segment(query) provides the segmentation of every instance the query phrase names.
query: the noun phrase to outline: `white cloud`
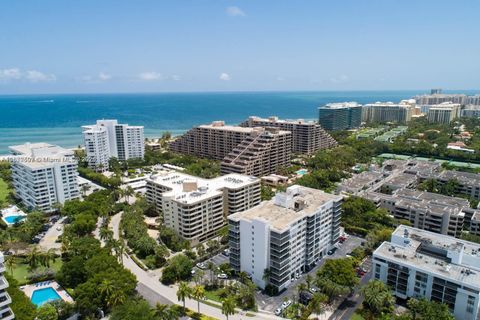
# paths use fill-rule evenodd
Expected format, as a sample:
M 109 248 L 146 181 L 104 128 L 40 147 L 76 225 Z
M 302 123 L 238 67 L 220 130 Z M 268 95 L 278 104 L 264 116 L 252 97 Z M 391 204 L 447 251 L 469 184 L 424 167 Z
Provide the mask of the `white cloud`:
M 172 74 L 171 79 L 175 81 L 180 81 L 181 79 L 182 78 L 178 75 L 173 75 Z
M 164 79 L 163 75 L 157 72 L 143 72 L 138 75 L 138 78 L 145 81 L 151 81 L 162 80 Z
M 231 76 L 229 74 L 225 73 L 221 73 L 219 76 L 219 79 L 223 81 L 227 81 L 231 80 Z
M 56 80 L 56 76 L 52 74 L 46 74 L 36 70 L 28 70 L 25 75 L 25 79 L 26 79 L 31 82 L 35 82 L 54 81 Z
M 48 74 L 35 70 L 22 71 L 21 69 L 17 68 L 10 68 L 8 69 L 0 69 L 0 80 L 2 81 L 21 80 L 25 80 L 36 83 L 36 82 L 40 82 L 55 81 L 57 77 L 53 74 Z
M 9 68 L 11 69 L 6 69 L 0 70 L 0 80 L 16 80 L 21 79 L 22 76 L 21 71 L 17 68 Z
M 112 77 L 111 75 L 103 72 L 101 72 L 98 74 L 98 78 L 103 81 L 106 81 L 111 79 Z
M 346 75 L 339 75 L 341 76 L 331 78 L 330 81 L 333 83 L 344 83 L 349 81 L 349 77 Z
M 238 7 L 234 6 L 229 6 L 231 7 L 227 7 L 226 12 L 229 16 L 237 17 L 238 16 L 242 17 L 246 15 L 244 11 Z

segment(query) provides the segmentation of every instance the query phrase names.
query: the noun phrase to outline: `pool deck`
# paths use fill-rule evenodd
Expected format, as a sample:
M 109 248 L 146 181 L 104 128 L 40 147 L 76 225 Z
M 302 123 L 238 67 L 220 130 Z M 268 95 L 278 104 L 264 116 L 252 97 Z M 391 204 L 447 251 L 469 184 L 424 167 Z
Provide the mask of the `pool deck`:
M 2 218 L 3 221 L 9 226 L 10 226 L 15 224 L 13 223 L 8 222 L 5 218 L 7 218 L 13 216 L 17 217 L 22 216 L 20 217 L 25 217 L 28 215 L 25 213 L 17 207 L 18 206 L 13 205 L 0 211 Z M 24 219 L 20 220 L 21 221 Z
M 33 284 L 22 286 L 20 288 L 25 294 L 29 299 L 31 299 L 34 291 L 40 289 L 49 288 L 47 287 L 52 287 L 65 302 L 71 303 L 75 302 L 73 300 L 67 292 L 55 281 L 43 281 L 45 282 L 41 282 Z

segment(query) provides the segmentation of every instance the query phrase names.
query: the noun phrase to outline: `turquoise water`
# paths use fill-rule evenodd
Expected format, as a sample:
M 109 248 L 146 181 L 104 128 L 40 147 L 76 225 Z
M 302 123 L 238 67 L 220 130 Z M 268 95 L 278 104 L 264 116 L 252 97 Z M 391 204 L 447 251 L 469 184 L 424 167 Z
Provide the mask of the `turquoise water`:
M 295 172 L 299 175 L 304 175 L 309 171 L 306 169 L 301 169 Z
M 15 224 L 15 223 L 20 221 L 24 219 L 27 216 L 19 215 L 11 215 L 13 216 L 3 217 L 3 219 L 9 224 Z
M 32 295 L 31 301 L 38 307 L 45 303 L 61 299 L 61 298 L 57 292 L 51 287 L 46 287 L 48 288 L 39 289 L 35 290 Z
M 159 94 L 105 94 L 0 96 L 0 154 L 8 153 L 8 146 L 28 142 L 38 142 L 43 141 L 67 147 L 74 147 L 82 143 L 81 126 L 94 123 L 98 119 L 117 119 L 121 122 L 136 125 L 144 125 L 146 137 L 158 137 L 164 131 L 170 131 L 174 134 L 180 134 L 193 126 L 217 120 L 224 120 L 230 124 L 239 123 L 251 115 L 266 116 L 276 115 L 282 118 L 293 118 L 316 119 L 318 106 L 331 102 L 354 101 L 365 103 L 380 101 L 398 101 L 422 93 L 422 91 L 353 91 L 349 92 L 258 92 L 224 93 L 181 93 Z M 470 94 L 476 92 L 464 92 Z

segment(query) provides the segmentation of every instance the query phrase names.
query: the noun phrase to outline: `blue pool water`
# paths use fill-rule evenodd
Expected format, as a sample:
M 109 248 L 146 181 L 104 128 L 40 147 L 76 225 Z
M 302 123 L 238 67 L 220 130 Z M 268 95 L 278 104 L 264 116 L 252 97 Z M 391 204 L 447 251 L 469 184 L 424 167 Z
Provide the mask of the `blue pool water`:
M 308 172 L 307 169 L 301 169 L 295 172 L 299 175 L 304 175 Z
M 57 292 L 51 287 L 46 287 L 48 288 L 39 289 L 35 290 L 32 295 L 31 299 L 32 303 L 33 303 L 38 307 L 48 302 L 61 299 L 61 298 Z
M 9 224 L 15 224 L 15 223 L 20 221 L 24 219 L 27 216 L 19 215 L 11 215 L 13 216 L 4 217 L 4 220 Z

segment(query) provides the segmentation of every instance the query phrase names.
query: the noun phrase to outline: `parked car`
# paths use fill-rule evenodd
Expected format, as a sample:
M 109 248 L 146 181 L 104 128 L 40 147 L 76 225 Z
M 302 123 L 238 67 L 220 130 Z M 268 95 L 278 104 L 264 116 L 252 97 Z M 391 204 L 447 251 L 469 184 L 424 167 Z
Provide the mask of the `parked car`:
M 216 276 L 220 279 L 228 279 L 228 278 L 227 274 L 223 273 L 221 273 Z
M 337 248 L 335 247 L 333 248 L 327 252 L 328 255 L 332 255 L 336 252 Z
M 291 305 L 292 304 L 292 300 L 287 300 L 286 302 L 285 300 L 282 304 L 282 308 L 285 309 Z
M 280 316 L 282 313 L 282 309 L 281 308 L 277 308 L 278 309 L 275 309 L 274 313 L 276 314 L 274 315 Z
M 196 266 L 197 268 L 202 269 L 206 269 L 206 265 L 203 263 L 197 263 Z
M 222 254 L 228 257 L 230 254 L 230 250 L 228 249 L 224 249 L 226 250 L 223 250 Z
M 311 293 L 315 293 L 319 291 L 319 289 L 315 287 L 311 287 L 310 290 Z
M 305 305 L 309 305 L 307 304 L 312 300 L 313 296 L 312 293 L 311 293 L 307 291 L 301 291 L 299 295 L 299 302 Z

